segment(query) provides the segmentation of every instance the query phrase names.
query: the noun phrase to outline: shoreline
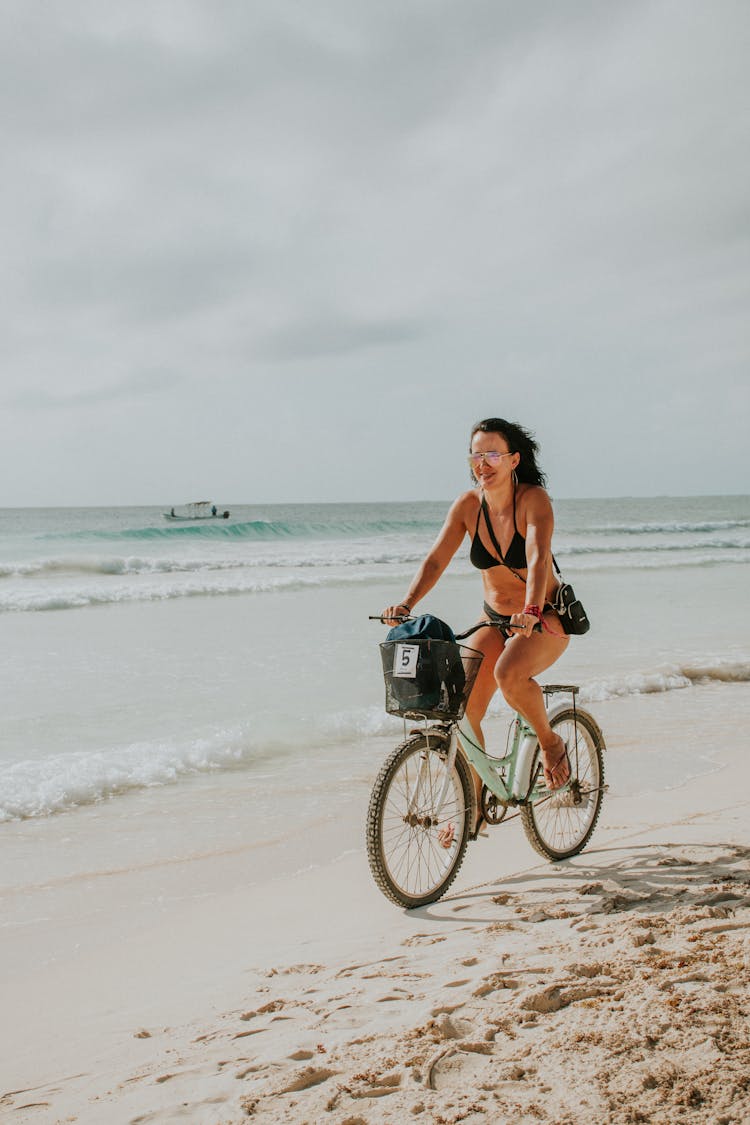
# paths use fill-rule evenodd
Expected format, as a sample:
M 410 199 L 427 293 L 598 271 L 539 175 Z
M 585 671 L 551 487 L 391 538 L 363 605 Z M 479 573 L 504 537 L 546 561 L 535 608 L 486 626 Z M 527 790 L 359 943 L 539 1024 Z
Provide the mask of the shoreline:
M 710 746 L 718 768 L 671 790 L 607 795 L 600 823 L 587 851 L 560 865 L 539 862 L 516 824 L 471 845 L 452 891 L 432 907 L 407 913 L 390 905 L 373 886 L 361 842 L 362 799 L 353 800 L 325 846 L 310 839 L 310 870 L 266 877 L 251 887 L 241 885 L 242 854 L 170 859 L 125 870 L 90 870 L 53 876 L 6 898 L 2 937 L 7 975 L 0 1047 L 0 1106 L 20 1122 L 170 1121 L 179 1118 L 223 1125 L 243 1121 L 332 1121 L 466 1120 L 632 1121 L 625 1113 L 643 1107 L 644 1120 L 721 1120 L 719 1100 L 734 1090 L 729 1122 L 750 1108 L 736 1068 L 750 1069 L 750 1043 L 730 1012 L 747 1008 L 750 958 L 750 850 L 746 847 L 750 766 L 735 734 L 750 715 L 750 691 L 734 684 L 665 708 L 664 697 L 644 697 L 607 751 L 613 779 L 634 741 L 644 755 L 643 722 L 671 755 L 679 754 L 681 728 L 694 746 Z M 581 1107 L 574 1113 L 564 1072 L 574 1040 Z M 609 1088 L 601 1075 L 629 1071 L 633 1087 Z M 597 1022 L 607 1024 L 609 1040 L 591 1041 Z M 665 1028 L 649 1047 L 647 1020 Z M 721 1030 L 733 1037 L 731 1052 L 720 1052 Z M 334 838 L 340 858 L 325 861 Z M 718 701 L 731 692 L 732 715 Z

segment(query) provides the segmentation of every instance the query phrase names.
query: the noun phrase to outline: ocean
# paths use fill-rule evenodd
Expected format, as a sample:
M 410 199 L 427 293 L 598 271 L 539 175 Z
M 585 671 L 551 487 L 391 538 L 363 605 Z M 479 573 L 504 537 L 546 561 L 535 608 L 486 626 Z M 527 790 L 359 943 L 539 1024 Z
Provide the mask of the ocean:
M 309 861 L 304 841 L 314 832 L 326 855 L 336 853 L 338 816 L 343 805 L 364 810 L 376 767 L 403 732 L 402 721 L 385 714 L 378 645 L 386 630 L 367 618 L 403 595 L 410 577 L 441 526 L 448 503 L 232 505 L 229 521 L 172 524 L 158 508 L 0 510 L 0 716 L 0 844 L 8 862 L 24 864 L 47 841 L 46 875 L 85 868 L 95 851 L 98 866 L 166 861 L 187 854 L 237 853 L 239 880 L 253 871 Z M 691 745 L 689 723 L 681 730 L 682 701 L 731 713 L 733 694 L 750 681 L 750 635 L 747 592 L 750 556 L 750 497 L 719 497 L 556 500 L 556 559 L 588 609 L 591 633 L 575 639 L 547 679 L 580 683 L 584 701 L 603 722 L 611 754 L 613 787 L 668 786 L 685 774 L 711 768 L 710 747 Z M 476 620 L 482 603 L 480 579 L 468 562 L 468 540 L 437 588 L 419 607 L 446 619 L 458 630 Z M 639 708 L 643 698 L 664 696 L 660 722 L 683 757 L 658 755 L 653 723 Z M 497 699 L 490 722 L 500 730 L 508 713 Z M 649 770 L 639 770 L 640 755 L 648 755 Z

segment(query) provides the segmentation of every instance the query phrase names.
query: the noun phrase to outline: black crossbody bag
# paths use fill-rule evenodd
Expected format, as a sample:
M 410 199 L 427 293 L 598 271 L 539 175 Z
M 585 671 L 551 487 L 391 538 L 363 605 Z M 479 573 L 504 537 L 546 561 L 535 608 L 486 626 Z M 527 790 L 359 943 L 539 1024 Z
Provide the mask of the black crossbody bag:
M 558 565 L 553 554 L 552 559 L 555 570 L 560 582 L 552 604 L 559 617 L 565 634 L 570 635 L 582 635 L 588 632 L 590 628 L 590 623 L 582 602 L 578 599 L 572 586 L 564 581 Z M 521 581 L 525 583 L 525 579 L 512 567 L 506 562 L 493 530 L 487 507 L 486 500 L 482 497 L 481 506 L 488 532 L 499 561 Z
M 581 601 L 577 598 L 572 586 L 562 580 L 562 576 L 553 556 L 553 560 L 560 582 L 553 603 L 552 603 L 560 619 L 564 632 L 569 635 L 582 635 L 589 631 L 590 623 L 585 609 Z

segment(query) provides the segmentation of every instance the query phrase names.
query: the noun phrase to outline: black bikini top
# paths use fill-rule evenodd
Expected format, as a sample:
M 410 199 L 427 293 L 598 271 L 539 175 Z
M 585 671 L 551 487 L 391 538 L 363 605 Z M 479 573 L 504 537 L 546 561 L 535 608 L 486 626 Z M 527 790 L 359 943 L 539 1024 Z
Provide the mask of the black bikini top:
M 514 569 L 525 569 L 527 565 L 525 549 L 525 540 L 520 534 L 516 525 L 516 492 L 514 488 L 513 501 L 513 511 L 514 535 L 507 551 L 504 556 L 495 535 L 492 526 L 486 501 L 483 496 L 478 514 L 476 527 L 470 550 L 470 561 L 477 569 L 486 570 L 502 564 Z M 492 555 L 482 542 L 479 533 L 479 523 L 482 513 L 493 546 L 497 552 L 499 558 Z

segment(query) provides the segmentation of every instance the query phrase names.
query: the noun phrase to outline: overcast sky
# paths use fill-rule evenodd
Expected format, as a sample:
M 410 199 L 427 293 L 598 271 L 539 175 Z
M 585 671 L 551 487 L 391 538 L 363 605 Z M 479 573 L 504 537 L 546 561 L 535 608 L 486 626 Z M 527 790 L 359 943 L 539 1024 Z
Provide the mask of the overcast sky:
M 487 415 L 502 415 L 535 430 L 553 496 L 749 493 L 747 441 L 750 355 L 750 5 L 746 0 L 296 0 L 65 0 L 7 0 L 0 15 L 2 141 L 0 295 L 0 505 L 175 504 L 209 495 L 219 503 L 452 497 L 468 484 L 464 459 L 471 423 Z

